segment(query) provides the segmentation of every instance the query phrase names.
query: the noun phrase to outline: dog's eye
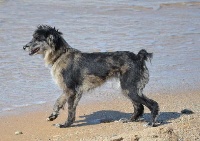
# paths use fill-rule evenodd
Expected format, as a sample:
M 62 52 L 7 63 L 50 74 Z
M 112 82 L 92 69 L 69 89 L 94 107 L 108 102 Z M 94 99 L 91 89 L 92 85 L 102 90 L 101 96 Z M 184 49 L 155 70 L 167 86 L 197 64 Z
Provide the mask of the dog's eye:
M 35 40 L 39 40 L 39 37 L 34 37 Z
M 35 37 L 35 40 L 40 41 L 45 41 L 45 38 L 41 37 Z
M 35 40 L 40 41 L 44 40 L 42 39 L 44 38 L 36 37 L 35 36 Z

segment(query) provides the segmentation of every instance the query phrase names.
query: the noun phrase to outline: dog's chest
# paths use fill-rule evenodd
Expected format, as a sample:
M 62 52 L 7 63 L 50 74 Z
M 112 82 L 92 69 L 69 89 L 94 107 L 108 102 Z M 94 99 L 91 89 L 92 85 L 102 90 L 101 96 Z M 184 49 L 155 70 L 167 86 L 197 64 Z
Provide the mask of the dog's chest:
M 51 74 L 54 81 L 60 88 L 64 89 L 66 86 L 64 82 L 64 79 L 62 73 L 63 70 L 66 66 L 66 64 L 56 64 L 52 66 L 51 69 Z
M 51 75 L 55 83 L 59 86 L 60 86 L 60 82 L 61 78 L 59 74 L 60 72 L 57 70 L 53 68 L 51 68 Z

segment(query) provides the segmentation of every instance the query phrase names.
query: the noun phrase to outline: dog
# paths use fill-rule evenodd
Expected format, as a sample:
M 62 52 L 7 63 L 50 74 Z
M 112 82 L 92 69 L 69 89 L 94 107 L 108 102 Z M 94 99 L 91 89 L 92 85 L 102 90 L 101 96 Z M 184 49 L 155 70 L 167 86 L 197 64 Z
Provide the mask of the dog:
M 134 112 L 129 121 L 137 121 L 139 117 L 143 116 L 144 110 L 144 105 L 151 111 L 152 119 L 148 125 L 155 126 L 156 119 L 158 115 L 159 110 L 159 106 L 157 102 L 153 100 L 148 98 L 143 94 L 143 90 L 145 86 L 149 80 L 149 72 L 145 62 L 152 59 L 154 53 L 149 53 L 144 49 L 140 50 L 137 54 L 127 51 L 105 52 L 101 52 L 85 53 L 73 48 L 66 42 L 62 36 L 62 33 L 53 27 L 46 25 L 39 25 L 34 32 L 32 40 L 23 47 L 23 49 L 29 52 L 29 55 L 33 55 L 40 54 L 43 56 L 45 64 L 51 67 L 51 73 L 57 85 L 61 88 L 63 92 L 61 96 L 56 101 L 51 114 L 47 119 L 48 121 L 52 121 L 56 119 L 59 114 L 59 110 L 63 108 L 67 101 L 68 104 L 68 118 L 64 124 L 56 124 L 57 127 L 64 128 L 71 126 L 75 120 L 76 109 L 83 92 L 86 92 L 99 86 L 103 84 L 107 80 L 113 77 L 119 77 L 122 93 L 130 99 L 132 103 L 134 108 Z

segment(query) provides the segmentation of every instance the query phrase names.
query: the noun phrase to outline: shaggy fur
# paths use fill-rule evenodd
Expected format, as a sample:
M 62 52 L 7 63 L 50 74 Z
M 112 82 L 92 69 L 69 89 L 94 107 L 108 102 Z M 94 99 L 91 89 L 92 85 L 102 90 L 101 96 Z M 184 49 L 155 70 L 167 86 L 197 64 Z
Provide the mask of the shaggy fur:
M 152 116 L 152 121 L 149 123 L 153 126 L 155 125 L 155 121 L 159 110 L 158 103 L 150 99 L 143 95 L 143 89 L 149 80 L 149 72 L 146 66 L 145 61 L 152 58 L 152 53 L 147 53 L 146 49 L 141 50 L 136 54 L 126 51 L 108 52 L 88 53 L 84 53 L 71 47 L 62 37 L 62 33 L 55 29 L 49 26 L 44 25 L 40 25 L 35 31 L 33 35 L 33 39 L 27 44 L 22 49 L 29 51 L 29 55 L 42 54 L 46 65 L 51 67 L 51 72 L 53 77 L 55 81 L 60 87 L 63 91 L 63 93 L 57 100 L 54 106 L 52 114 L 46 119 L 51 121 L 57 118 L 60 109 L 63 108 L 66 102 L 68 103 L 68 118 L 64 124 L 57 124 L 57 126 L 62 128 L 69 127 L 75 120 L 76 108 L 81 97 L 83 92 L 86 92 L 90 90 L 103 84 L 107 80 L 112 77 L 119 77 L 122 91 L 126 96 L 130 98 L 134 108 L 134 112 L 129 121 L 137 121 L 138 118 L 143 115 L 144 109 L 143 104 L 150 109 Z

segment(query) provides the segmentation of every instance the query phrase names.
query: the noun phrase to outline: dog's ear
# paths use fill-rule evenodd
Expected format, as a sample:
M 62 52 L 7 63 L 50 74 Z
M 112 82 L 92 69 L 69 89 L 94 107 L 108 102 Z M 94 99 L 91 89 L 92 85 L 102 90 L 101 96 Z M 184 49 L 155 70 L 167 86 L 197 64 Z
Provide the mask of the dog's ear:
M 54 43 L 54 39 L 53 35 L 50 34 L 47 39 L 47 42 L 51 47 Z
M 59 50 L 63 43 L 60 36 L 58 35 L 53 34 L 49 34 L 48 38 L 47 36 L 47 41 L 48 45 L 52 48 L 53 51 L 55 51 Z
M 54 52 L 55 51 L 57 50 L 57 37 L 51 34 L 50 34 L 47 39 L 47 42 Z

